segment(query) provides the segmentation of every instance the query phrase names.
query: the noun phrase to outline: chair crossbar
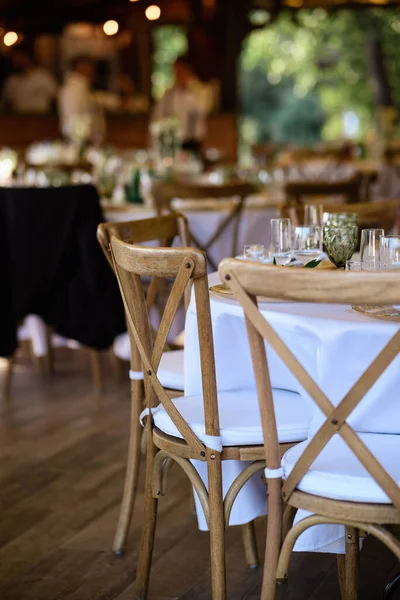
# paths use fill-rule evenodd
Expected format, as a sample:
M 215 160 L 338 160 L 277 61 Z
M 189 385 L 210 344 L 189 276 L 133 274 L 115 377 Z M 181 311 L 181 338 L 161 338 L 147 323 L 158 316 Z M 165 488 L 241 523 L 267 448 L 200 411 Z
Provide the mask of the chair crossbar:
M 141 358 L 145 377 L 145 381 L 147 402 L 149 409 L 153 408 L 149 387 L 153 389 L 157 397 L 172 420 L 185 441 L 194 453 L 198 454 L 198 459 L 204 461 L 205 459 L 205 447 L 199 439 L 193 432 L 181 415 L 165 391 L 157 376 L 157 371 L 161 357 L 164 345 L 161 341 L 165 334 L 163 332 L 158 341 L 159 343 L 155 351 L 156 368 L 154 370 L 152 362 L 141 340 L 131 314 L 121 280 L 118 267 L 115 262 L 114 256 L 112 255 L 115 270 L 128 321 L 129 326 Z M 194 268 L 194 261 L 190 258 L 185 258 L 179 271 L 176 280 L 181 274 L 179 285 L 180 287 L 183 283 L 184 278 L 188 283 Z M 163 329 L 167 336 L 169 330 L 164 327 Z M 186 264 L 190 264 L 190 268 L 185 267 Z M 150 409 L 150 414 L 148 418 L 152 418 Z M 168 322 L 164 320 L 164 326 Z M 175 313 L 172 313 L 172 318 Z
M 194 266 L 193 260 L 187 260 L 181 267 L 176 277 L 169 295 L 165 309 L 155 338 L 154 343 L 151 361 L 157 371 L 172 324 L 174 318 L 180 303 L 183 299 L 186 288 L 190 280 Z
M 239 221 L 244 207 L 245 197 L 239 197 L 238 203 L 237 201 L 225 219 L 223 219 L 215 231 L 205 244 L 201 244 L 197 237 L 190 231 L 191 238 L 200 249 L 207 253 L 207 259 L 211 266 L 216 270 L 218 270 L 218 266 L 209 254 L 209 251 L 214 245 L 227 228 L 231 222 L 235 219 Z M 232 254 L 235 254 L 237 243 L 237 235 L 238 225 L 237 223 L 235 234 L 233 235 L 232 248 Z
M 228 283 L 234 294 L 241 304 L 246 316 L 258 332 L 268 343 L 325 415 L 327 419 L 296 463 L 282 489 L 283 496 L 287 502 L 312 463 L 335 433 L 339 434 L 370 474 L 380 486 L 390 499 L 395 507 L 400 511 L 400 488 L 362 441 L 346 420 L 349 415 L 397 355 L 400 349 L 400 330 L 395 334 L 347 394 L 337 407 L 334 406 L 296 358 L 272 327 L 261 314 L 257 306 L 240 284 L 236 277 L 231 273 Z M 266 368 L 268 369 L 268 361 L 265 355 Z M 374 372 L 378 364 L 378 370 Z
M 329 413 L 325 413 L 326 420 L 312 439 L 286 481 L 287 487 L 286 492 L 291 494 L 297 485 L 304 473 L 311 465 L 322 449 L 336 432 L 343 436 L 340 430 L 346 424 L 346 420 L 351 413 L 393 360 L 398 354 L 400 350 L 400 329 L 391 339 L 338 405 Z M 379 465 L 378 461 L 373 460 Z M 349 425 L 348 428 L 353 431 Z M 357 444 L 359 439 L 357 435 Z

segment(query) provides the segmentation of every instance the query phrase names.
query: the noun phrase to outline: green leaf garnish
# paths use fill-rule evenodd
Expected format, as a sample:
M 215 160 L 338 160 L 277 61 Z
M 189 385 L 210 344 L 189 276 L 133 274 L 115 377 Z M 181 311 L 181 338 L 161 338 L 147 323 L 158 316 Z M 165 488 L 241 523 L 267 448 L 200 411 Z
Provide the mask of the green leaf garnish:
M 304 265 L 304 268 L 314 268 L 318 266 L 322 261 L 322 260 L 315 259 L 309 262 Z

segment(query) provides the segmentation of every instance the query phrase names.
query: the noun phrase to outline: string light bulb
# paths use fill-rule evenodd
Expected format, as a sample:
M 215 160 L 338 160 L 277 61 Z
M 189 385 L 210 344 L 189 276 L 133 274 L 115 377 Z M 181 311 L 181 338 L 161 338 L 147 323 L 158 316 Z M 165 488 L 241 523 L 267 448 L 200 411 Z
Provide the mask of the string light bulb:
M 111 36 L 117 34 L 117 33 L 119 29 L 119 25 L 117 21 L 113 20 L 108 20 L 110 21 L 105 22 L 103 26 L 103 30 L 106 35 Z
M 159 18 L 161 14 L 161 10 L 159 6 L 155 5 L 152 5 L 148 6 L 145 12 L 145 14 L 148 20 L 153 21 L 159 19 Z
M 16 32 L 10 31 L 5 34 L 3 40 L 5 46 L 9 47 L 15 44 L 18 40 L 18 35 Z

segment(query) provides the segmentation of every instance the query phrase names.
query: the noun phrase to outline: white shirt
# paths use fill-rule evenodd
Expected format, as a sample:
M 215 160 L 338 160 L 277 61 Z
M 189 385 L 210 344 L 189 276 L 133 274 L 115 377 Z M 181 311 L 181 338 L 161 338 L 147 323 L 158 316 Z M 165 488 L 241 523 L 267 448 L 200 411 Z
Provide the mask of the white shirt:
M 5 102 L 11 105 L 12 109 L 18 112 L 33 112 L 42 113 L 49 112 L 51 108 L 51 104 L 57 93 L 57 83 L 54 77 L 44 69 L 37 67 L 27 73 L 13 74 L 7 79 L 3 91 L 3 97 Z
M 174 87 L 168 90 L 155 106 L 152 117 L 152 122 L 169 117 L 177 117 L 180 123 L 180 129 L 183 141 L 203 141 L 206 131 L 206 112 L 196 96 L 191 90 Z
M 88 79 L 79 73 L 73 72 L 67 76 L 64 84 L 59 91 L 58 102 L 60 120 L 63 133 L 68 137 L 76 137 L 76 130 L 79 122 L 81 128 L 87 129 L 87 135 L 81 135 L 88 138 L 95 134 L 103 136 L 105 132 L 105 124 L 103 112 L 98 104 L 92 91 Z

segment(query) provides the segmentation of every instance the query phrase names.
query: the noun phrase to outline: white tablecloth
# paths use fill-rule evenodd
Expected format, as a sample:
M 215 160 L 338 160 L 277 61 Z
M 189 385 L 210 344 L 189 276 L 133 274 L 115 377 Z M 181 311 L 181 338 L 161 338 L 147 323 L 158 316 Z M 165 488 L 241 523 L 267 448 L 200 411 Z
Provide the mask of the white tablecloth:
M 277 208 L 273 206 L 262 207 L 254 205 L 244 209 L 241 218 L 238 237 L 238 246 L 237 251 L 241 252 L 245 244 L 263 244 L 268 248 L 270 241 L 270 219 L 278 216 Z M 195 210 L 187 213 L 190 229 L 201 244 L 206 244 L 228 213 L 228 210 L 214 211 L 199 211 Z M 154 209 L 145 207 L 136 207 L 132 205 L 131 209 L 127 207 L 116 210 L 105 210 L 105 216 L 108 221 L 124 221 L 149 218 L 156 216 Z M 216 242 L 210 249 L 210 254 L 216 265 L 224 258 L 232 255 L 232 245 L 233 223 L 231 223 Z
M 399 327 L 396 323 L 374 320 L 354 311 L 349 306 L 294 303 L 271 303 L 260 306 L 264 315 L 333 403 L 337 404 Z M 254 388 L 254 377 L 242 308 L 234 301 L 211 294 L 211 307 L 218 391 Z M 400 381 L 400 358 L 398 357 L 389 367 L 351 416 L 349 422 L 359 431 L 400 433 L 400 403 L 397 398 Z M 185 340 L 185 395 L 201 394 L 200 363 L 194 297 L 186 316 Z M 243 489 L 233 508 L 230 524 L 243 524 L 265 513 L 265 490 L 259 477 L 254 477 Z M 311 550 L 326 546 L 342 537 L 342 528 L 331 526 L 313 527 L 302 536 L 296 546 L 296 550 Z M 292 390 L 305 394 L 298 383 L 272 351 L 268 349 L 268 355 L 273 387 Z M 224 490 L 228 488 L 234 476 L 240 472 L 243 463 L 228 460 L 224 465 Z M 312 431 L 316 430 L 323 419 L 320 413 L 315 407 Z M 205 529 L 205 522 L 200 508 L 198 512 L 200 529 Z M 210 276 L 210 285 L 220 282 L 216 272 Z M 342 545 L 334 544 L 327 550 L 336 552 L 342 550 Z M 198 468 L 203 476 L 205 470 L 204 465 L 200 463 Z

